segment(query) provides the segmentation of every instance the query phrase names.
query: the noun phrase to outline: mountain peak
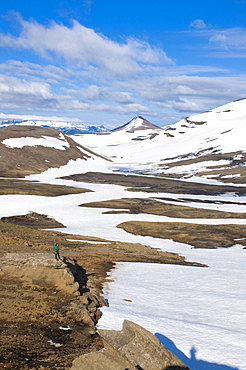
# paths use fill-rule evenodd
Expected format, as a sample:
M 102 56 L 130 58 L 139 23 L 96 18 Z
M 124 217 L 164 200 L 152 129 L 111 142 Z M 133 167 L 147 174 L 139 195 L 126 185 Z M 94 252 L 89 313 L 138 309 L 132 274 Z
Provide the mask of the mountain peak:
M 151 123 L 147 120 L 141 116 L 135 116 L 132 120 L 121 126 L 115 129 L 111 130 L 113 132 L 124 130 L 125 132 L 132 133 L 136 131 L 143 130 L 153 129 L 156 130 L 162 130 L 160 127 L 155 125 Z
M 141 119 L 147 121 L 145 118 L 139 115 L 138 115 L 134 117 L 133 118 L 130 122 L 137 119 Z

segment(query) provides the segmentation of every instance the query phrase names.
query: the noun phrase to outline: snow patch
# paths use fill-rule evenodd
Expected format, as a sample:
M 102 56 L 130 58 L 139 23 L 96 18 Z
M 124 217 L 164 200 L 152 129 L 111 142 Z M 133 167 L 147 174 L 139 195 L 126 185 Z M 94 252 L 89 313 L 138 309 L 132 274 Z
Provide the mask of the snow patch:
M 40 138 L 30 137 L 14 138 L 4 139 L 1 143 L 10 148 L 22 148 L 25 146 L 41 146 L 53 148 L 60 150 L 64 150 L 67 148 L 65 147 L 70 147 L 70 144 L 66 141 L 64 136 L 61 134 L 59 135 L 60 139 L 54 138 L 49 136 L 45 136 Z

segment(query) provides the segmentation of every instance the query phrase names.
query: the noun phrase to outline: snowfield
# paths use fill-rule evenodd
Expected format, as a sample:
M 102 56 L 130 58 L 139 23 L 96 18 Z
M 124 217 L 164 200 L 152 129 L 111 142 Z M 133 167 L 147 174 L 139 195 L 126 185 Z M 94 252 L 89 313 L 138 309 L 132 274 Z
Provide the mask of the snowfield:
M 246 369 L 246 343 L 245 302 L 246 298 L 245 287 L 243 282 L 246 277 L 245 262 L 245 251 L 239 246 L 227 249 L 205 250 L 194 251 L 186 245 L 167 243 L 163 243 L 163 250 L 172 250 L 186 256 L 192 260 L 196 260 L 209 264 L 208 268 L 138 263 L 118 263 L 117 268 L 111 272 L 110 277 L 114 282 L 105 285 L 105 296 L 109 302 L 109 307 L 102 307 L 102 317 L 98 324 L 100 328 L 120 330 L 124 319 L 128 319 L 137 323 L 155 334 L 164 345 L 181 359 L 191 370 L 204 369 Z

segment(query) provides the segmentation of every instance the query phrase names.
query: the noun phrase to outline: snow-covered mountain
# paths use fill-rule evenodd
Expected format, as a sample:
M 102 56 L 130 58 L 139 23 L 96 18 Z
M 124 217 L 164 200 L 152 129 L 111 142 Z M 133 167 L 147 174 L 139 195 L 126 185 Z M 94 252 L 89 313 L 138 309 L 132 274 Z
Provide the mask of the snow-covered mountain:
M 245 142 L 246 130 L 246 99 L 242 99 L 206 112 L 185 118 L 175 124 L 162 129 L 144 126 L 144 119 L 137 117 L 127 124 L 105 135 L 76 136 L 74 139 L 113 159 L 116 163 L 115 169 L 146 174 L 154 174 L 179 178 L 190 178 L 196 175 L 225 182 L 236 182 L 240 183 L 246 180 L 246 146 Z M 138 127 L 147 127 L 142 134 Z M 143 136 L 145 140 L 138 140 Z
M 125 124 L 119 127 L 112 130 L 110 131 L 113 132 L 117 132 L 121 131 L 122 132 L 134 134 L 135 133 L 140 134 L 139 137 L 137 135 L 136 139 L 142 140 L 147 137 L 148 137 L 153 134 L 152 133 L 156 135 L 160 130 L 163 130 L 161 128 L 151 123 L 147 120 L 141 116 L 137 116 L 132 119 L 132 120 Z M 144 133 L 142 132 L 146 132 L 146 136 L 142 134 Z
M 246 131 L 246 99 L 242 99 L 225 105 L 207 112 L 188 117 L 173 125 L 167 127 L 161 132 L 159 136 L 155 138 L 150 142 L 144 142 L 138 152 L 149 150 L 149 153 L 153 159 L 165 160 L 171 157 L 179 157 L 180 159 L 204 156 L 204 154 L 225 153 L 246 149 L 244 135 Z M 155 147 L 155 153 L 152 152 Z M 139 155 L 136 152 L 136 157 Z M 131 154 L 131 157 L 135 155 Z
M 62 131 L 67 134 L 69 135 L 78 134 L 89 134 L 93 133 L 106 131 L 106 129 L 103 125 L 97 126 L 90 125 L 86 125 L 79 123 L 74 123 L 61 121 L 41 120 L 9 120 L 7 121 L 2 121 L 0 124 L 0 128 L 2 128 L 6 127 L 10 125 L 41 126 L 42 127 L 51 127 L 58 130 Z
M 162 128 L 152 124 L 144 118 L 140 116 L 136 116 L 129 122 L 119 127 L 112 130 L 96 134 L 86 135 L 77 135 L 73 136 L 73 139 L 78 142 L 91 148 L 96 148 L 98 152 L 102 153 L 107 156 L 114 159 L 124 156 L 124 152 L 130 148 L 133 150 L 140 145 L 141 142 L 146 141 L 153 140 L 153 138 L 159 135 L 163 130 Z
M 124 160 L 129 163 L 142 163 L 142 168 L 158 174 L 183 177 L 188 177 L 198 174 L 213 178 L 218 178 L 224 181 L 229 181 L 233 178 L 240 182 L 245 178 L 246 150 L 245 138 L 246 130 L 246 99 L 241 99 L 204 113 L 195 115 L 184 119 L 173 125 L 165 128 L 159 135 L 152 140 L 144 142 L 133 151 L 127 151 L 124 156 Z M 144 166 L 144 162 L 149 164 Z

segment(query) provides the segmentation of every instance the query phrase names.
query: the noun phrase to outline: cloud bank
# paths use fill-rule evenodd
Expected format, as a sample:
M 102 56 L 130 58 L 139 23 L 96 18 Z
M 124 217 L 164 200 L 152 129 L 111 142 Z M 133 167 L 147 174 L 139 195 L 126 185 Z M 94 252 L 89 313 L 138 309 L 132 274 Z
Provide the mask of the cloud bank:
M 45 26 L 34 21 L 26 21 L 19 17 L 18 18 L 22 30 L 18 37 L 8 34 L 0 34 L 0 46 L 21 49 L 31 50 L 40 55 L 47 58 L 51 58 L 54 56 L 58 56 L 64 59 L 68 63 L 74 64 L 78 67 L 82 67 L 105 71 L 109 76 L 111 75 L 119 77 L 123 77 L 140 72 L 143 65 L 149 64 L 160 65 L 173 62 L 167 56 L 164 51 L 159 48 L 154 48 L 146 42 L 129 36 L 124 43 L 116 42 L 99 33 L 96 33 L 93 29 L 87 28 L 78 22 L 74 20 L 70 29 L 63 25 L 52 22 L 49 26 Z
M 187 65 L 176 62 L 159 46 L 153 46 L 148 42 L 130 36 L 119 41 L 114 40 L 73 20 L 70 27 L 54 22 L 44 26 L 34 20 L 26 21 L 19 15 L 14 19 L 20 28 L 20 34 L 0 33 L 0 49 L 15 51 L 16 59 L 4 60 L 0 65 L 0 103 L 4 114 L 25 114 L 66 116 L 77 117 L 83 121 L 83 113 L 100 114 L 105 117 L 121 115 L 146 115 L 154 118 L 156 123 L 162 125 L 174 122 L 187 115 L 206 110 L 246 95 L 246 75 L 211 65 Z M 202 47 L 192 53 L 217 53 L 220 58 L 226 53 L 245 52 L 246 30 L 241 28 L 217 30 L 200 18 L 189 23 L 192 30 L 186 32 L 186 39 L 195 38 L 202 41 Z

